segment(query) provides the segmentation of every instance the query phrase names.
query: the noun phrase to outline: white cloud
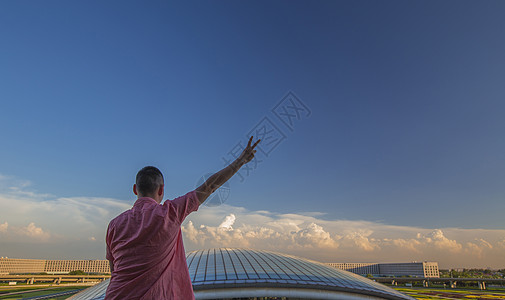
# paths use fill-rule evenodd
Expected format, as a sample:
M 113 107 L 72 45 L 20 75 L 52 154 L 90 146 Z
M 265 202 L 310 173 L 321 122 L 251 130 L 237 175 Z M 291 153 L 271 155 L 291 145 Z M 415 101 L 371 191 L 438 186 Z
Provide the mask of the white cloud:
M 471 242 L 467 242 L 466 245 L 465 251 L 471 255 L 475 256 L 478 258 L 482 258 L 484 253 L 488 250 L 493 249 L 493 247 L 490 243 L 485 240 L 480 238 L 476 238 L 475 241 Z M 499 246 L 499 241 L 498 244 Z
M 41 194 L 30 189 L 30 182 L 21 180 L 16 180 L 8 176 L 1 176 L 0 181 L 0 205 L 5 223 L 0 224 L 0 230 L 3 245 L 8 249 L 10 244 L 13 248 L 21 243 L 66 244 L 72 244 L 78 247 L 79 243 L 86 241 L 91 236 L 98 240 L 103 241 L 108 223 L 111 219 L 123 211 L 131 207 L 131 204 L 111 198 L 83 197 L 55 197 L 48 194 Z M 81 252 L 94 251 L 95 253 L 91 258 L 97 254 L 95 249 L 88 249 L 83 245 Z M 34 251 L 33 257 L 39 257 L 41 252 Z M 15 251 L 10 256 L 16 255 Z M 47 252 L 51 252 L 48 248 Z
M 232 230 L 232 226 L 234 223 L 236 218 L 234 214 L 231 214 L 227 216 L 226 217 L 223 221 L 219 226 L 219 228 L 227 229 L 228 230 Z
M 338 244 L 334 237 L 332 239 L 330 232 L 325 231 L 323 227 L 313 222 L 308 225 L 301 228 L 297 231 L 291 231 L 292 238 L 295 244 L 301 247 L 314 248 L 338 248 Z
M 485 240 L 481 238 L 477 239 L 476 240 L 482 247 L 492 249 L 493 247 L 490 243 Z
M 411 253 L 417 253 L 417 254 L 421 253 L 420 249 L 421 249 L 422 242 L 418 240 L 413 238 L 411 239 L 395 238 L 397 239 L 385 238 L 383 241 L 384 245 L 392 245 L 393 248 L 397 248 L 401 251 L 407 251 Z
M 37 227 L 32 221 L 28 226 L 24 227 L 23 227 L 18 230 L 19 234 L 28 236 L 29 237 L 43 240 L 47 240 L 50 236 L 50 234 L 49 233 L 44 231 L 41 227 Z
M 19 241 L 24 239 L 31 242 L 38 241 L 46 241 L 50 238 L 51 234 L 49 232 L 45 231 L 40 227 L 36 226 L 34 222 L 30 222 L 27 226 L 10 226 L 6 221 L 4 224 L 0 224 L 0 233 L 2 233 L 4 241 Z
M 454 253 L 460 252 L 463 248 L 461 244 L 454 240 L 449 239 L 445 236 L 443 231 L 439 229 L 436 229 L 426 235 L 418 233 L 417 237 L 420 241 L 444 251 L 448 251 Z
M 0 224 L 0 233 L 4 232 L 3 233 L 7 232 L 8 227 L 8 223 L 6 222 L 2 223 L 4 224 Z
M 367 251 L 368 252 L 380 249 L 379 242 L 378 240 L 369 238 L 373 232 L 372 230 L 364 230 L 360 229 L 347 234 L 341 239 L 343 245 L 348 248 L 355 248 L 361 250 Z

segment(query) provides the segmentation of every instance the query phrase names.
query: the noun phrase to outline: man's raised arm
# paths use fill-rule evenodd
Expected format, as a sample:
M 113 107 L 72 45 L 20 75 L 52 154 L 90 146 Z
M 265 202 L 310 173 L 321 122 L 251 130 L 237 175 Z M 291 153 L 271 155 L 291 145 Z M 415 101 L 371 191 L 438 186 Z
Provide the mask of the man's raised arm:
M 200 186 L 196 189 L 196 193 L 201 204 L 216 190 L 223 184 L 227 181 L 245 164 L 249 162 L 253 159 L 256 152 L 254 149 L 261 140 L 262 139 L 258 139 L 251 147 L 253 136 L 251 136 L 246 147 L 238 158 L 226 167 L 220 171 L 214 174 L 210 177 Z

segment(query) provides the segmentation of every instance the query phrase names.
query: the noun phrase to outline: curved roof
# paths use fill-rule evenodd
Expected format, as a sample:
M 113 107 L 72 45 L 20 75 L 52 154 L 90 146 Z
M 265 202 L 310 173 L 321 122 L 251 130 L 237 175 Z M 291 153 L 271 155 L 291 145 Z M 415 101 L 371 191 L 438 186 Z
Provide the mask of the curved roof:
M 386 286 L 352 273 L 334 268 L 318 262 L 289 255 L 267 251 L 248 249 L 225 248 L 190 251 L 186 256 L 189 271 L 195 293 L 197 299 L 245 298 L 254 297 L 288 297 L 312 299 L 414 299 Z M 108 281 L 94 287 L 87 293 L 88 289 L 72 297 L 73 300 L 98 300 L 103 299 Z

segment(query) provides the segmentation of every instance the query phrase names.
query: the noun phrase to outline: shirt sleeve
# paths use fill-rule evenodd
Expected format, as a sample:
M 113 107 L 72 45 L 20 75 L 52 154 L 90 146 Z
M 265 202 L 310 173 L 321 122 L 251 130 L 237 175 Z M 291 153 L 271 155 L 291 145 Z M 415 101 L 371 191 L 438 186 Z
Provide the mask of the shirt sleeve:
M 110 223 L 107 229 L 106 238 L 106 259 L 112 262 L 113 260 L 113 258 L 110 247 L 111 240 L 110 239 L 110 231 L 109 233 L 110 227 Z
M 164 205 L 168 205 L 172 206 L 168 210 L 170 214 L 173 214 L 173 216 L 169 216 L 175 218 L 178 223 L 181 224 L 187 216 L 193 211 L 197 211 L 200 204 L 195 190 L 192 191 L 182 196 L 170 201 L 165 201 Z

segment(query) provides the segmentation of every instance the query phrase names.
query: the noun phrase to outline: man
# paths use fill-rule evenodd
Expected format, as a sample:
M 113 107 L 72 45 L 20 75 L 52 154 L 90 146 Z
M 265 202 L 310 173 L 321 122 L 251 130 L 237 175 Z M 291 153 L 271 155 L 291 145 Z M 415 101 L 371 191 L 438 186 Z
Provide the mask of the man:
M 187 267 L 180 226 L 188 214 L 194 211 L 216 190 L 227 181 L 245 164 L 253 159 L 256 152 L 255 148 L 260 140 L 251 145 L 253 137 L 251 136 L 247 146 L 236 160 L 226 167 L 213 175 L 205 182 L 195 190 L 173 200 L 167 200 L 161 205 L 164 194 L 164 186 L 163 175 L 157 168 L 150 166 L 141 169 L 136 176 L 136 182 L 133 186 L 133 191 L 138 198 L 131 209 L 124 212 L 110 222 L 107 230 L 106 241 L 107 246 L 106 257 L 109 261 L 111 272 L 111 280 L 106 292 L 106 300 L 118 299 L 123 300 L 131 299 L 148 300 L 181 299 L 194 299 L 191 281 Z

